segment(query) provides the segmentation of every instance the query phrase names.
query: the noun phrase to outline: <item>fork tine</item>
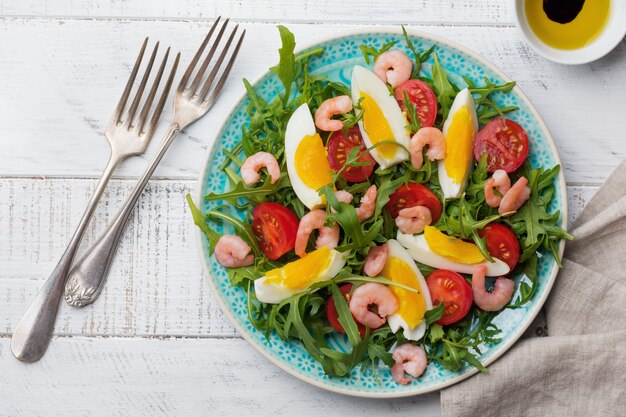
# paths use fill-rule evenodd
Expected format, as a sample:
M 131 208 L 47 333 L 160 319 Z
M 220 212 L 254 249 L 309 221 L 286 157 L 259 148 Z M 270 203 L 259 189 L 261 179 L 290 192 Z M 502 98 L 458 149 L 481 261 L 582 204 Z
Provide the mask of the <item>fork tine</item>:
M 193 58 L 180 81 L 178 88 L 179 91 L 184 91 L 188 81 L 197 63 L 217 26 L 222 16 L 219 16 L 215 21 Z
M 234 63 L 239 52 L 240 47 L 243 41 L 246 31 L 245 29 L 244 29 L 228 62 L 222 74 L 209 97 L 205 101 L 207 107 L 212 106 L 226 81 Z
M 115 110 L 113 117 L 116 123 L 120 123 L 120 118 L 125 106 L 131 91 L 139 68 L 149 39 L 150 38 L 146 37 L 143 43 L 139 53 L 136 59 L 135 64 L 133 68 L 122 95 Z
M 130 130 L 133 126 L 133 120 L 137 109 L 139 105 L 152 68 L 154 63 L 159 46 L 159 42 L 157 42 L 154 48 L 151 56 L 147 66 L 145 70 L 138 89 L 136 93 L 132 103 L 128 111 L 126 120 L 124 121 Z
M 141 112 L 138 121 L 138 125 L 140 126 L 139 135 L 143 132 L 148 113 L 151 107 L 163 74 L 169 55 L 171 47 L 168 47 L 165 54 L 163 58 L 157 74 L 153 82 L 151 89 Z
M 209 51 L 202 65 L 198 71 L 189 89 L 192 95 L 195 95 L 196 90 L 201 81 L 208 66 L 217 48 L 225 30 L 229 22 L 229 19 L 226 19 L 220 30 Z
M 155 128 L 158 121 L 161 115 L 169 94 L 170 89 L 177 70 L 177 69 L 181 55 L 179 51 L 176 56 L 175 60 L 172 66 L 171 71 L 163 89 L 161 95 L 147 129 L 147 132 L 151 132 Z
M 232 31 L 220 55 L 215 63 L 204 84 L 198 96 L 203 100 L 215 78 L 216 75 L 225 57 L 228 52 L 236 33 L 238 29 L 239 25 L 237 25 Z

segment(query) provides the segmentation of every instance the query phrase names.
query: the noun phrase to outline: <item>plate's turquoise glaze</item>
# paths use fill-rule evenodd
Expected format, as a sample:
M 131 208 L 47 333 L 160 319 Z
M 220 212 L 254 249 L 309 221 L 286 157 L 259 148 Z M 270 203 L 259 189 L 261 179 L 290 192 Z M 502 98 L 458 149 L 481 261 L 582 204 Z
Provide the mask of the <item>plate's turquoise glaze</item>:
M 214 295 L 241 335 L 270 360 L 292 374 L 310 383 L 331 390 L 353 395 L 373 397 L 388 397 L 412 395 L 435 390 L 454 383 L 476 372 L 476 369 L 464 369 L 459 372 L 451 372 L 434 363 L 430 364 L 424 375 L 406 386 L 395 384 L 388 369 L 379 369 L 377 381 L 372 370 L 355 369 L 347 378 L 331 378 L 325 375 L 321 367 L 298 342 L 281 340 L 273 333 L 268 342 L 262 333 L 253 328 L 247 317 L 246 297 L 242 289 L 231 287 L 224 268 L 208 255 L 207 240 L 198 232 L 200 252 Z M 321 47 L 325 50 L 324 54 L 309 61 L 312 73 L 326 75 L 333 80 L 339 80 L 349 85 L 354 64 L 366 65 L 358 46 L 364 43 L 378 48 L 390 40 L 398 40 L 397 47 L 408 53 L 399 30 L 393 28 L 356 32 L 323 41 L 307 48 Z M 483 346 L 481 361 L 487 364 L 492 362 L 514 343 L 528 326 L 545 301 L 556 275 L 557 267 L 551 256 L 545 255 L 539 261 L 539 285 L 532 301 L 518 309 L 507 309 L 496 317 L 495 322 L 502 331 L 500 344 Z M 507 77 L 475 53 L 445 40 L 421 33 L 411 32 L 411 38 L 418 49 L 428 49 L 434 42 L 441 64 L 458 87 L 464 86 L 462 74 L 482 85 L 485 76 L 497 83 L 508 81 Z M 536 111 L 518 87 L 510 93 L 494 97 L 502 105 L 517 105 L 520 109 L 508 116 L 524 127 L 530 137 L 530 156 L 533 167 L 551 167 L 560 162 L 549 133 Z M 219 168 L 226 158 L 220 149 L 230 149 L 240 140 L 242 126 L 249 122 L 245 110 L 248 100 L 243 98 L 228 115 L 202 170 L 199 195 L 224 192 L 227 186 L 227 177 Z M 283 90 L 274 74 L 267 73 L 253 86 L 265 100 L 270 100 Z M 551 209 L 560 210 L 566 219 L 565 183 L 562 174 L 557 180 L 557 188 Z M 430 75 L 431 66 L 429 61 L 422 66 L 423 74 Z M 344 340 L 333 340 L 334 347 L 344 345 Z M 203 209 L 208 209 L 212 204 L 204 204 Z

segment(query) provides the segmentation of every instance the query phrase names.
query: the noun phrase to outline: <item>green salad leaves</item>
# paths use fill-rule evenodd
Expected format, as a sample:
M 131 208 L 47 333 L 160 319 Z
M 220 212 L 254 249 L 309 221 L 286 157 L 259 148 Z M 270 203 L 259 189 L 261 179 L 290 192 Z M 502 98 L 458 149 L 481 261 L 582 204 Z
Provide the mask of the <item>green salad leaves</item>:
M 270 69 L 282 85 L 281 93 L 271 96 L 261 96 L 247 80 L 243 80 L 247 94 L 246 113 L 250 120 L 242 129 L 241 140 L 231 149 L 223 149 L 225 161 L 221 167 L 229 180 L 229 190 L 220 194 L 210 193 L 203 198 L 208 209 L 204 212 L 187 196 L 194 222 L 207 237 L 211 255 L 221 235 L 214 230 L 230 230 L 248 243 L 255 255 L 254 265 L 227 270 L 231 284 L 246 292 L 249 321 L 269 338 L 273 334 L 284 340 L 298 340 L 329 376 L 346 377 L 355 367 L 370 368 L 376 373 L 382 365 L 392 366 L 394 361 L 390 352 L 393 346 L 406 342 L 402 332 L 394 333 L 387 324 L 378 329 L 361 332 L 341 291 L 343 284 L 361 285 L 369 281 L 411 290 L 415 289 L 384 278 L 363 276 L 363 265 L 369 249 L 396 237 L 397 228 L 386 206 L 394 192 L 403 185 L 415 182 L 424 184 L 444 202 L 442 215 L 435 226 L 450 236 L 474 241 L 486 259 L 493 260 L 478 232 L 492 222 L 504 223 L 512 229 L 521 245 L 521 258 L 514 272 L 519 281 L 517 295 L 508 308 L 520 307 L 531 300 L 538 284 L 537 268 L 541 254 L 550 253 L 559 264 L 560 241 L 573 238 L 560 227 L 560 213 L 551 207 L 556 188 L 554 184 L 560 168 L 533 168 L 527 162 L 513 174 L 513 180 L 522 175 L 528 179 L 531 190 L 530 200 L 510 217 L 504 217 L 485 203 L 484 186 L 489 175 L 486 156 L 474 164 L 465 193 L 459 199 L 443 200 L 437 173 L 437 164 L 426 159 L 422 167 L 416 170 L 409 161 L 384 169 L 378 168 L 370 178 L 358 184 L 348 184 L 341 174 L 347 168 L 362 165 L 359 159 L 374 147 L 362 151 L 355 147 L 347 154 L 344 168 L 333 175 L 332 182 L 318 190 L 328 204 L 326 222 L 339 224 L 342 239 L 336 249 L 346 254 L 346 266 L 335 278 L 317 283 L 277 304 L 262 303 L 254 296 L 254 281 L 272 269 L 280 267 L 297 258 L 292 252 L 274 262 L 264 257 L 251 226 L 252 209 L 265 202 L 281 203 L 300 218 L 308 211 L 297 197 L 287 174 L 284 144 L 286 125 L 293 111 L 305 102 L 314 113 L 324 100 L 340 95 L 351 95 L 349 86 L 309 71 L 309 62 L 323 54 L 323 49 L 311 49 L 295 55 L 295 36 L 285 26 L 278 26 L 281 42 L 278 64 Z M 444 304 L 436 304 L 424 317 L 428 329 L 421 342 L 431 360 L 454 372 L 470 366 L 486 371 L 479 359 L 487 345 L 499 343 L 500 330 L 497 325 L 497 313 L 482 311 L 474 305 L 467 316 L 454 324 L 443 326 L 437 323 L 444 313 Z M 498 95 L 509 93 L 515 86 L 514 82 L 498 84 L 485 77 L 481 83 L 466 77 L 452 79 L 440 63 L 436 44 L 419 51 L 403 26 L 404 43 L 414 61 L 412 78 L 418 78 L 431 86 L 439 104 L 435 126 L 441 129 L 461 84 L 467 86 L 475 101 L 480 125 L 513 111 L 518 107 L 499 105 Z M 276 156 L 283 174 L 273 185 L 266 175 L 254 186 L 245 185 L 237 171 L 245 158 L 261 150 Z M 328 336 L 336 333 L 326 317 L 326 306 L 332 296 L 338 321 L 345 331 L 347 349 L 331 348 Z M 363 222 L 359 221 L 356 209 L 371 185 L 377 185 L 377 195 L 373 216 Z M 372 64 L 380 54 L 398 45 L 399 40 L 393 40 L 378 48 L 364 44 L 359 46 L 366 64 Z M 405 94 L 407 129 L 414 132 L 421 128 L 418 111 Z M 355 125 L 364 115 L 359 103 L 355 103 L 353 111 L 341 117 L 346 130 Z M 351 204 L 339 202 L 334 194 L 337 189 L 349 191 L 355 198 Z M 434 269 L 418 263 L 418 267 L 425 276 Z

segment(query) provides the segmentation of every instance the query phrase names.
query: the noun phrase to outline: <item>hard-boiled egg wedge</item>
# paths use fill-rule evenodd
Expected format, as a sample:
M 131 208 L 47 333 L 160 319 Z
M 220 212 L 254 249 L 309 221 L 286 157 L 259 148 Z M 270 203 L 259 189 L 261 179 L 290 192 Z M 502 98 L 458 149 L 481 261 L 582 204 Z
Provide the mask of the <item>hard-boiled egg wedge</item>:
M 317 193 L 319 189 L 332 182 L 331 169 L 327 157 L 327 151 L 320 136 L 316 131 L 313 119 L 306 103 L 297 108 L 289 120 L 285 131 L 285 151 L 288 174 L 294 191 L 303 204 L 310 209 L 323 205 L 325 200 Z
M 458 198 L 465 190 L 473 159 L 473 142 L 478 129 L 478 123 L 474 101 L 470 92 L 467 88 L 460 91 L 456 96 L 443 127 L 443 132 L 446 142 L 446 157 L 438 162 L 438 169 L 439 181 L 445 198 Z
M 507 274 L 511 268 L 504 262 L 494 258 L 494 262 L 490 262 L 484 258 L 479 249 L 475 244 L 446 235 L 433 226 L 426 226 L 423 234 L 415 235 L 398 232 L 397 239 L 407 250 L 413 259 L 423 264 L 439 269 L 445 269 L 460 273 L 472 274 L 478 265 L 485 265 L 487 270 L 486 276 L 501 276 Z
M 424 278 L 406 249 L 394 239 L 388 241 L 388 258 L 381 275 L 388 279 L 413 288 L 418 292 L 412 292 L 406 289 L 391 285 L 389 287 L 398 300 L 398 310 L 387 319 L 392 331 L 396 332 L 402 327 L 403 334 L 407 339 L 416 341 L 422 338 L 426 329 L 424 317 L 426 311 L 432 309 L 432 303 L 429 291 Z
M 370 152 L 373 157 L 383 169 L 409 159 L 407 150 L 409 145 L 409 137 L 406 127 L 407 122 L 397 102 L 385 84 L 371 71 L 358 65 L 353 68 L 351 84 L 353 102 L 357 103 L 362 99 L 360 103 L 363 110 L 363 118 L 358 124 L 365 144 L 368 148 L 381 141 L 394 141 L 404 146 L 404 148 L 391 143 L 378 146 Z
M 336 276 L 345 264 L 344 254 L 333 249 L 323 246 L 297 260 L 291 262 L 281 267 L 266 272 L 264 276 L 254 281 L 256 298 L 262 302 L 276 304 L 293 295 L 304 291 L 314 283 L 331 279 Z

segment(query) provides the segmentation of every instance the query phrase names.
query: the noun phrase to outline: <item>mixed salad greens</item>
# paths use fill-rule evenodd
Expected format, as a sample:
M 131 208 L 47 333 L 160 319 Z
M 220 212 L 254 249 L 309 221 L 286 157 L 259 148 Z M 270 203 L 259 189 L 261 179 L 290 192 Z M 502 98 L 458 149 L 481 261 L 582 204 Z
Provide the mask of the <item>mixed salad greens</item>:
M 221 167 L 230 182 L 229 190 L 221 194 L 207 194 L 204 199 L 222 204 L 203 213 L 187 195 L 194 221 L 207 237 L 211 255 L 222 236 L 211 228 L 213 224 L 226 223 L 249 245 L 254 261 L 251 265 L 227 269 L 232 285 L 241 287 L 247 293 L 249 321 L 268 336 L 274 331 L 283 340 L 298 340 L 329 376 L 345 377 L 356 367 L 371 367 L 376 373 L 382 364 L 393 367 L 393 348 L 407 342 L 404 331 L 393 331 L 387 323 L 374 330 L 356 321 L 350 307 L 350 293 L 366 283 L 375 283 L 415 292 L 415 288 L 381 275 L 370 277 L 362 271 L 370 249 L 398 237 L 398 228 L 394 219 L 402 208 L 420 204 L 429 207 L 436 230 L 450 237 L 473 243 L 487 262 L 499 258 L 510 266 L 509 277 L 516 277 L 516 291 L 505 308 L 518 308 L 531 300 L 538 286 L 537 265 L 540 251 L 551 254 L 560 267 L 559 242 L 572 237 L 559 226 L 560 212 L 549 213 L 548 208 L 555 192 L 554 179 L 561 168 L 532 168 L 526 158 L 528 144 L 512 143 L 501 136 L 498 126 L 511 128 L 517 137 L 526 137 L 522 128 L 504 116 L 516 110 L 514 106 L 501 107 L 493 96 L 510 93 L 516 83 L 497 84 L 486 78 L 480 83 L 462 77 L 475 103 L 476 118 L 481 127 L 473 147 L 474 153 L 465 191 L 457 198 L 444 198 L 436 161 L 426 158 L 418 170 L 407 160 L 382 169 L 370 155 L 374 149 L 385 145 L 385 140 L 366 148 L 361 133 L 366 105 L 363 98 L 354 101 L 353 110 L 334 118 L 343 121 L 343 129 L 335 132 L 318 131 L 326 148 L 332 170 L 331 181 L 317 191 L 324 201 L 325 225 L 339 225 L 340 238 L 335 250 L 342 253 L 345 262 L 340 271 L 329 279 L 314 281 L 307 287 L 275 303 L 260 302 L 255 292 L 255 280 L 301 258 L 292 251 L 298 222 L 310 210 L 299 198 L 288 173 L 285 140 L 287 126 L 295 111 L 305 103 L 313 114 L 326 100 L 340 96 L 354 96 L 350 86 L 309 72 L 309 60 L 325 53 L 322 47 L 294 55 L 295 37 L 286 27 L 278 26 L 282 42 L 279 64 L 270 69 L 283 85 L 283 92 L 270 100 L 264 100 L 247 80 L 243 80 L 249 102 L 246 110 L 251 122 L 243 127 L 240 141 L 231 149 L 222 149 L 227 158 Z M 500 330 L 493 322 L 499 311 L 485 311 L 472 302 L 471 293 L 446 293 L 444 282 L 449 272 L 415 261 L 429 288 L 420 291 L 432 299 L 432 308 L 424 312 L 425 334 L 418 340 L 409 342 L 423 346 L 429 361 L 435 361 L 451 371 L 458 371 L 468 365 L 486 371 L 478 358 L 484 345 L 499 343 Z M 417 50 L 403 27 L 405 41 L 414 61 L 408 87 L 387 87 L 390 95 L 395 97 L 406 119 L 406 128 L 412 134 L 429 125 L 442 129 L 462 88 L 451 81 L 438 59 L 436 44 L 425 50 Z M 529 200 L 513 213 L 502 213 L 485 202 L 485 185 L 496 168 L 506 168 L 513 182 L 522 177 L 528 179 Z M 246 185 L 238 171 L 247 157 L 266 151 L 277 159 L 281 174 L 277 181 L 264 174 L 258 184 Z M 356 209 L 371 185 L 376 185 L 377 193 L 372 216 L 360 222 Z M 394 40 L 377 49 L 365 44 L 360 47 L 367 65 L 397 45 Z M 347 352 L 332 349 L 327 336 L 345 332 L 351 349 Z M 338 201 L 336 193 L 340 189 L 355 196 L 352 204 Z M 456 284 L 471 288 L 471 274 L 450 273 L 463 278 Z M 280 230 L 272 231 L 263 218 L 269 218 Z M 428 72 L 421 67 L 426 61 L 430 64 Z M 233 215 L 233 208 L 244 215 Z M 308 248 L 315 247 L 312 238 Z

